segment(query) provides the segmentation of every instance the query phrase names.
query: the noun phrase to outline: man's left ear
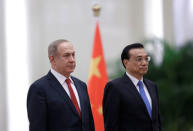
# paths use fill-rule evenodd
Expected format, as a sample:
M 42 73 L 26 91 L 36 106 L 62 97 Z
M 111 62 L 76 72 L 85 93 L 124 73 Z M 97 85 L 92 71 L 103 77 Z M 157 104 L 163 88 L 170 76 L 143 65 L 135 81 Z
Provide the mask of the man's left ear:
M 54 56 L 50 55 L 52 56 L 49 56 L 50 63 L 52 63 L 54 60 Z

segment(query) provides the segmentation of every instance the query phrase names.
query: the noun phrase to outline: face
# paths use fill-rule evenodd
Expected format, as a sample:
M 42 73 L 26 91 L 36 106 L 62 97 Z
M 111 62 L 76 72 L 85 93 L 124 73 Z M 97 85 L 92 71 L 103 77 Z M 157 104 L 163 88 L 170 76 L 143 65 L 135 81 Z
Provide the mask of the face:
M 73 46 L 68 42 L 64 42 L 60 44 L 59 43 L 57 50 L 57 55 L 55 56 L 50 56 L 50 59 L 53 70 L 54 69 L 58 72 L 67 77 L 71 76 L 70 75 L 74 70 L 76 65 L 75 58 L 75 52 Z
M 143 76 L 143 75 L 147 73 L 148 69 L 149 62 L 150 58 L 147 54 L 143 48 L 138 48 L 136 49 L 132 49 L 128 52 L 130 55 L 130 56 L 129 60 L 126 60 L 125 58 L 124 62 L 127 72 L 134 76 L 135 77 L 140 80 Z

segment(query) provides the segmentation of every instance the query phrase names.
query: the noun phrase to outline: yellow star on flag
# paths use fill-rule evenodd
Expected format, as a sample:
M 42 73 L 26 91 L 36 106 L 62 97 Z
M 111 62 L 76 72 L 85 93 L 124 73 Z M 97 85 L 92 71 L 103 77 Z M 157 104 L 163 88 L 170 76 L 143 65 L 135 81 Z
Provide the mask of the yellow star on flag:
M 89 76 L 89 80 L 91 76 L 94 75 L 98 77 L 102 76 L 101 75 L 99 71 L 98 66 L 100 62 L 101 58 L 101 56 L 97 56 L 99 57 L 92 58 L 90 67 Z
M 102 107 L 101 105 L 98 110 L 99 114 L 102 115 L 103 114 Z

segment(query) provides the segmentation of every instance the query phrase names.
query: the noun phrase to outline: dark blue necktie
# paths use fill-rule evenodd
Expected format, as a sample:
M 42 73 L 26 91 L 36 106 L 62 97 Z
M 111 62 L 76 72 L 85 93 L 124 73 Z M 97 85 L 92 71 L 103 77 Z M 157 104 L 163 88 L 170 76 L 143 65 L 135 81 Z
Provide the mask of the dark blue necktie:
M 145 104 L 149 114 L 150 118 L 152 118 L 152 110 L 150 106 L 150 104 L 145 93 L 142 81 L 139 81 L 138 84 L 139 88 L 139 92 Z

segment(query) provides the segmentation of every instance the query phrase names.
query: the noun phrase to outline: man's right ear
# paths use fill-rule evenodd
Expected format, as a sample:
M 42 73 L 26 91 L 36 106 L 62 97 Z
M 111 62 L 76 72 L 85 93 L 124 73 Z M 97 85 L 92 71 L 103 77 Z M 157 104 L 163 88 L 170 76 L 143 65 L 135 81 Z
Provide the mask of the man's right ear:
M 129 60 L 125 59 L 123 61 L 124 66 L 129 62 L 127 61 Z

